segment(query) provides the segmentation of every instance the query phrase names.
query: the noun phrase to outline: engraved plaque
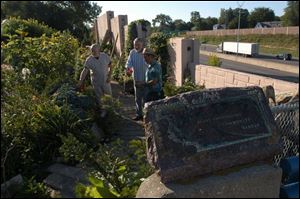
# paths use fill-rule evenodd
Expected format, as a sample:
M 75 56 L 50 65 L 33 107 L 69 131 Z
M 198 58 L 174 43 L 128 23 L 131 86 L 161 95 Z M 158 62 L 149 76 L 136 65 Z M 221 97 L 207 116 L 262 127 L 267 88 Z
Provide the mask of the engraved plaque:
M 247 88 L 235 88 L 213 89 L 186 93 L 168 99 L 152 102 L 147 104 L 145 110 L 146 110 L 145 121 L 147 144 L 147 154 L 149 162 L 156 167 L 160 174 L 163 182 L 167 182 L 208 173 L 237 165 L 265 159 L 273 156 L 278 150 L 280 146 L 278 142 L 279 137 L 276 131 L 275 122 L 261 88 L 257 87 L 249 87 Z

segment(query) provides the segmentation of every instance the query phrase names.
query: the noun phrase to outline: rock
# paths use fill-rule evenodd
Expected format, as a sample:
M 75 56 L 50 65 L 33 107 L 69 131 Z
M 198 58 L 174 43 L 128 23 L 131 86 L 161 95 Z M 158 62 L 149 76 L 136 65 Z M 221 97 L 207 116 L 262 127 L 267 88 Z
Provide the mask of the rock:
M 281 146 L 279 142 L 280 137 L 276 129 L 275 121 L 261 87 L 247 87 L 245 88 L 226 88 L 189 92 L 162 100 L 152 102 L 145 104 L 145 125 L 148 161 L 153 165 L 160 174 L 162 182 L 169 182 L 210 173 L 235 166 L 266 159 L 272 159 L 274 155 L 280 152 Z
M 87 173 L 83 170 L 81 168 L 73 167 L 57 163 L 55 164 L 54 164 L 49 167 L 48 167 L 47 171 L 64 176 L 74 179 L 74 180 L 87 183 L 88 181 L 87 177 Z
M 75 196 L 75 191 L 74 193 L 75 186 L 78 181 L 76 181 L 73 179 L 69 177 L 64 176 L 57 174 L 52 174 L 48 176 L 43 182 L 49 186 L 55 189 L 55 190 L 59 190 L 63 198 L 64 197 L 68 197 L 74 198 Z
M 1 185 L 1 198 L 10 198 L 14 196 L 17 190 L 21 188 L 23 185 L 23 178 L 21 174 L 20 174 L 16 176 L 7 181 L 2 184 Z
M 63 198 L 74 198 L 75 196 L 75 187 L 77 183 L 81 183 L 87 185 L 89 185 L 87 174 L 83 169 L 75 167 L 73 167 L 61 164 L 54 164 L 49 167 L 48 167 L 47 171 L 53 173 L 49 175 L 44 181 L 45 184 L 56 190 L 58 190 Z
M 93 134 L 97 140 L 98 141 L 100 141 L 105 138 L 105 135 L 102 129 L 98 127 L 99 126 L 95 123 L 93 123 L 93 125 L 91 129 L 91 130 Z
M 229 169 L 219 174 L 215 174 L 211 176 L 206 176 L 193 179 L 187 182 L 177 183 L 174 182 L 170 183 L 162 183 L 159 175 L 154 174 L 144 180 L 144 181 L 139 188 L 137 193 L 136 198 L 278 198 L 279 196 L 280 185 L 282 170 L 266 164 L 261 165 L 249 165 L 238 168 Z

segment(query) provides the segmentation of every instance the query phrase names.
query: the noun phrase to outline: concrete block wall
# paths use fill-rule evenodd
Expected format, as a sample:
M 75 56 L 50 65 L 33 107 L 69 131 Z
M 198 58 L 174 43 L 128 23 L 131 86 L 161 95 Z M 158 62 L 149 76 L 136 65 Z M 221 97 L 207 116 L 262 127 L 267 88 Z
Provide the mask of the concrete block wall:
M 196 65 L 195 70 L 195 83 L 199 85 L 203 85 L 204 84 L 206 88 L 234 87 L 257 86 L 263 87 L 269 85 L 274 86 L 275 94 L 290 93 L 297 93 L 299 89 L 299 84 L 275 79 L 262 76 L 245 73 L 227 69 L 223 69 L 218 67 L 214 67 L 205 65 Z

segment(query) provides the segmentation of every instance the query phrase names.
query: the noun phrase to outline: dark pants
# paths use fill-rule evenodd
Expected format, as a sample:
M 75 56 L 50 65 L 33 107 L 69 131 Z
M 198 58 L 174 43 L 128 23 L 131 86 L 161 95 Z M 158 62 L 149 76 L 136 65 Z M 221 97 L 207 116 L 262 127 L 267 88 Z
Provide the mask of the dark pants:
M 163 98 L 163 96 L 162 92 L 148 92 L 145 97 L 145 102 L 148 102 L 158 100 Z
M 143 115 L 144 100 L 145 95 L 144 92 L 145 94 L 145 89 L 143 85 L 134 85 L 135 95 L 136 112 L 136 114 L 137 116 L 142 117 Z

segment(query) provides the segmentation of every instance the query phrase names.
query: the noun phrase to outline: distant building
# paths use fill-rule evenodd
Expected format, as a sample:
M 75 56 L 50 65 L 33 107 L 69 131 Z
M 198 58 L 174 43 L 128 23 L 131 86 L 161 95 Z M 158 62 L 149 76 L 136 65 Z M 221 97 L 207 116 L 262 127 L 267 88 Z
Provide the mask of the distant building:
M 282 22 L 280 21 L 274 21 L 270 22 L 258 22 L 254 28 L 271 28 L 278 27 L 282 27 Z
M 224 29 L 226 29 L 226 25 L 224 24 L 216 24 L 214 25 L 213 26 L 213 30 Z

